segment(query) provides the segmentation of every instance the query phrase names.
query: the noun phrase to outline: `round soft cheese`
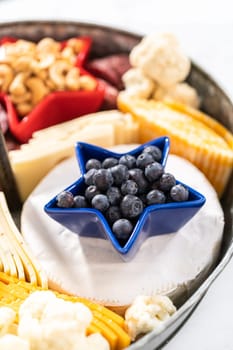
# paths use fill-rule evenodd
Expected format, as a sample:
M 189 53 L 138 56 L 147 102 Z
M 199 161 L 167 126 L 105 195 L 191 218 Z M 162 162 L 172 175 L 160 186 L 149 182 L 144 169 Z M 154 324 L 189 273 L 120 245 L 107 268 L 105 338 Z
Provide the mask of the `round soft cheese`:
M 178 232 L 174 232 L 164 235 L 151 237 L 144 242 L 135 257 L 130 262 L 125 262 L 115 253 L 107 240 L 91 238 L 81 238 L 76 234 L 66 229 L 47 215 L 44 211 L 43 207 L 50 199 L 77 179 L 80 175 L 76 159 L 71 158 L 59 164 L 46 176 L 28 198 L 24 205 L 21 220 L 21 230 L 32 251 L 41 264 L 48 276 L 51 286 L 56 289 L 88 298 L 110 306 L 125 306 L 131 304 L 136 295 L 143 295 L 165 294 L 177 299 L 183 292 L 187 295 L 193 286 L 198 286 L 213 268 L 219 253 L 224 225 L 224 216 L 216 192 L 202 173 L 188 161 L 173 155 L 169 155 L 166 167 L 166 171 L 175 175 L 177 179 L 200 192 L 206 196 L 206 203 L 192 219 L 182 228 Z M 125 152 L 133 147 L 128 146 L 122 147 L 114 147 L 115 152 Z

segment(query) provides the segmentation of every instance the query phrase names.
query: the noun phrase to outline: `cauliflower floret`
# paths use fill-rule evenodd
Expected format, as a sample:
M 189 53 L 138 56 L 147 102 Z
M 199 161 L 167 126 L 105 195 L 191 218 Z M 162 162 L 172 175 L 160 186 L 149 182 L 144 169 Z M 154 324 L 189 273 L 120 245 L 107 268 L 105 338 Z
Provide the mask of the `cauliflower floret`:
M 1 307 L 0 310 L 0 336 L 2 336 L 8 332 L 9 332 L 9 329 L 13 324 L 16 317 L 16 313 L 11 308 L 7 307 Z
M 92 313 L 88 307 L 83 304 L 78 302 L 74 303 L 57 298 L 53 299 L 47 306 L 44 311 L 43 318 L 42 320 L 45 325 L 45 323 L 49 324 L 51 323 L 55 326 L 59 327 L 59 325 L 64 328 L 64 322 L 66 327 L 71 331 L 77 332 L 85 334 L 86 330 L 90 323 L 93 317 Z
M 180 84 L 173 85 L 169 87 L 165 88 L 161 86 L 158 86 L 155 90 L 153 97 L 155 99 L 160 101 L 163 100 L 170 99 L 190 106 L 197 109 L 200 107 L 200 100 L 198 95 L 195 89 L 186 83 L 178 83 Z
M 138 296 L 134 301 L 130 307 L 126 310 L 125 317 L 126 326 L 128 330 L 130 336 L 133 341 L 139 334 L 144 334 L 154 329 L 162 327 L 165 321 L 176 311 L 176 307 L 175 307 L 170 299 L 166 296 L 161 296 L 158 295 L 154 296 Z
M 10 334 L 6 334 L 0 338 L 0 350 L 30 350 L 30 345 L 28 341 L 24 340 L 19 337 L 15 335 Z
M 132 96 L 143 98 L 149 98 L 152 94 L 154 90 L 156 85 L 154 81 L 151 79 L 145 76 L 141 69 L 135 68 L 131 68 L 122 76 L 122 80 L 125 86 L 126 92 Z
M 149 35 L 144 37 L 139 44 L 132 49 L 129 57 L 131 65 L 134 67 L 140 68 L 148 78 L 155 80 L 160 86 L 170 86 L 183 81 L 187 76 L 191 67 L 191 63 L 188 57 L 183 53 L 175 36 L 169 33 L 163 33 L 161 34 Z
M 57 299 L 56 298 L 55 294 L 51 291 L 37 291 L 33 293 L 24 301 L 19 310 L 19 318 L 21 319 L 24 317 L 34 318 L 40 320 L 40 319 L 43 315 L 44 310 L 49 303 L 51 301 L 55 299 Z
M 74 303 L 57 298 L 54 293 L 47 291 L 42 291 L 38 292 L 35 292 L 27 298 L 20 308 L 19 315 L 18 336 L 29 341 L 31 346 L 31 350 L 62 350 L 66 349 L 73 350 L 77 349 L 76 345 L 84 343 L 83 347 L 79 347 L 80 350 L 85 349 L 84 345 L 88 343 L 90 337 L 86 337 L 86 330 L 90 323 L 93 317 L 92 313 L 88 307 L 81 303 Z M 97 348 L 101 350 L 109 350 L 108 342 L 103 337 L 103 345 Z M 105 346 L 107 342 L 108 347 Z M 90 350 L 93 348 L 89 347 Z

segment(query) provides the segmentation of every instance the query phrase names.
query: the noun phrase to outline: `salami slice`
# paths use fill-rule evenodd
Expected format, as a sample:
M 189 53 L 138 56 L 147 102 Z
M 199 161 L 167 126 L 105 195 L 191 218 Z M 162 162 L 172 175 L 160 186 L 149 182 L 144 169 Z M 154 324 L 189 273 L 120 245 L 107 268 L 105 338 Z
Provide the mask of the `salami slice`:
M 117 98 L 119 91 L 118 89 L 106 81 L 102 79 L 99 79 L 99 80 L 103 85 L 105 89 L 105 93 L 103 102 L 101 106 L 101 110 L 107 110 L 116 109 L 117 107 Z
M 111 55 L 106 57 L 93 59 L 87 63 L 86 68 L 88 71 L 97 77 L 106 81 L 115 87 L 119 90 L 122 90 L 124 86 L 122 80 L 122 76 L 130 67 L 129 58 L 127 54 L 117 54 L 115 55 Z

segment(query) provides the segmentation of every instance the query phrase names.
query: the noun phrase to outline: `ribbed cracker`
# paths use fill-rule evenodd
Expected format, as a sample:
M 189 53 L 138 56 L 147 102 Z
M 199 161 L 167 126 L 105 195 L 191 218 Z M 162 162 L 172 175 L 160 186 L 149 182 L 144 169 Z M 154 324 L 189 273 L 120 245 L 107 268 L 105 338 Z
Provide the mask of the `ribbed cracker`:
M 10 214 L 4 194 L 0 191 L 0 255 L 1 271 L 5 272 L 12 276 L 19 278 L 21 280 L 29 281 L 33 284 L 44 287 L 48 286 L 47 285 L 47 277 L 44 272 L 40 267 L 38 262 L 34 259 L 21 234 L 18 230 Z

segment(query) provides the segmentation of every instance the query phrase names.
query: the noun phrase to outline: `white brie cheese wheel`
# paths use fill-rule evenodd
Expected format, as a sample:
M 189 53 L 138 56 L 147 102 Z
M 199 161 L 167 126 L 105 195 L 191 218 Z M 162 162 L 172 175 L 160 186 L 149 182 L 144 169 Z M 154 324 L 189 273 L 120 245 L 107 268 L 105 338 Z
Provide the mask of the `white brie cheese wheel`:
M 124 262 L 113 250 L 109 242 L 102 239 L 82 238 L 68 230 L 52 219 L 45 213 L 43 207 L 50 199 L 77 179 L 80 175 L 77 162 L 73 157 L 56 166 L 40 183 L 28 198 L 24 205 L 21 220 L 21 230 L 34 255 L 38 259 L 48 276 L 51 286 L 63 291 L 91 299 L 107 305 L 124 306 L 130 304 L 137 295 L 167 294 L 176 298 L 183 293 L 187 293 L 207 276 L 217 259 L 222 239 L 224 224 L 224 216 L 216 192 L 201 172 L 189 162 L 177 156 L 169 155 L 165 171 L 173 173 L 175 177 L 206 196 L 206 203 L 192 219 L 182 228 L 177 232 L 148 238 L 143 244 L 134 258 L 128 262 Z M 114 147 L 115 152 L 125 152 L 135 146 Z

